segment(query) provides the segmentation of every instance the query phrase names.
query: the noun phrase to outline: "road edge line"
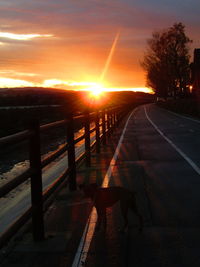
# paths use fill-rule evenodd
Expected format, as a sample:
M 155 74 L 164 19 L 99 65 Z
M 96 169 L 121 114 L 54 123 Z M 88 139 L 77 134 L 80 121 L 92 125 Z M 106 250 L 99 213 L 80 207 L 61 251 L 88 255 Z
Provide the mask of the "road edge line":
M 161 136 L 176 150 L 189 164 L 200 176 L 200 169 L 186 154 L 170 140 L 158 127 L 150 118 L 147 113 L 146 108 L 145 106 L 144 109 L 146 117 L 148 120 Z
M 168 112 L 169 113 L 181 118 L 187 119 L 194 122 L 199 123 L 200 123 L 200 120 L 190 117 L 186 115 L 180 114 L 175 112 L 162 107 L 158 106 L 159 108 Z
M 96 211 L 97 210 L 93 207 L 86 225 L 80 242 L 72 264 L 72 267 L 78 267 L 83 266 L 86 260 L 88 251 L 89 251 L 90 244 L 92 240 L 95 228 L 97 216 Z M 102 187 L 107 187 L 110 180 L 111 175 L 120 150 L 120 147 L 123 140 L 124 136 L 126 130 L 130 119 L 135 112 L 136 112 L 137 108 L 135 108 L 131 113 L 128 118 L 126 122 L 124 127 L 114 154 L 111 160 L 103 181 L 102 183 Z

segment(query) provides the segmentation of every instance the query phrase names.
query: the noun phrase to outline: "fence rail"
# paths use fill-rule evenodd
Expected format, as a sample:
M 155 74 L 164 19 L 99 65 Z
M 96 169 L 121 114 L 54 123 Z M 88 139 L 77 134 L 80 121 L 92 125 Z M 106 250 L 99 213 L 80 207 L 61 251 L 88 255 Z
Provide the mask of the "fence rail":
M 85 113 L 74 117 L 73 114 L 66 114 L 66 119 L 54 122 L 40 126 L 38 121 L 35 120 L 30 123 L 29 129 L 6 137 L 0 138 L 0 148 L 25 141 L 29 140 L 29 152 L 30 168 L 7 183 L 0 188 L 0 197 L 4 197 L 12 190 L 30 178 L 31 180 L 31 207 L 27 208 L 26 212 L 19 217 L 0 237 L 0 248 L 22 227 L 23 223 L 32 217 L 33 240 L 38 241 L 44 239 L 44 230 L 43 211 L 52 195 L 63 183 L 68 183 L 69 189 L 72 190 L 76 190 L 76 167 L 77 161 L 81 159 L 75 157 L 75 145 L 84 139 L 84 144 L 85 150 L 81 158 L 85 157 L 85 162 L 86 166 L 90 166 L 91 162 L 90 156 L 92 147 L 91 142 L 91 134 L 95 132 L 95 140 L 93 143 L 97 153 L 100 153 L 101 142 L 105 145 L 109 134 L 127 112 L 127 109 L 117 108 L 106 109 L 90 113 L 89 111 L 83 112 Z M 41 133 L 51 129 L 55 129 L 57 127 L 66 127 L 67 142 L 58 149 L 42 160 L 41 158 L 40 145 L 40 135 Z M 64 153 L 67 151 L 68 155 L 68 167 L 65 172 L 55 179 L 47 189 L 43 192 L 42 183 L 42 169 Z M 77 120 L 84 129 L 84 134 L 77 138 L 74 137 L 75 129 L 74 125 Z M 91 129 L 91 123 L 93 122 L 96 125 Z

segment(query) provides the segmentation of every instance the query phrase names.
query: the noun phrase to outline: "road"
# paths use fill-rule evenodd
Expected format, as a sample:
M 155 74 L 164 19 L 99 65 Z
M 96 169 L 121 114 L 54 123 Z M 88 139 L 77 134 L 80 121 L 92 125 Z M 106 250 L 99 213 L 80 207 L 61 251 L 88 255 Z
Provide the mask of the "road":
M 200 121 L 185 117 L 175 114 L 151 104 L 139 107 L 131 116 L 121 144 L 117 160 L 113 169 L 111 178 L 110 185 L 121 185 L 137 192 L 137 199 L 139 208 L 144 217 L 145 225 L 143 233 L 139 234 L 137 230 L 137 217 L 133 218 L 132 224 L 124 236 L 120 235 L 117 231 L 120 223 L 118 212 L 116 208 L 113 209 L 113 213 L 109 211 L 108 216 L 109 225 L 105 236 L 101 235 L 95 233 L 91 241 L 90 248 L 87 255 L 86 266 L 135 266 L 139 267 L 172 266 L 200 266 L 200 227 L 200 152 Z
M 192 227 L 199 226 L 200 216 L 200 211 L 199 207 L 200 197 L 199 193 L 200 185 L 200 138 L 200 122 L 178 116 L 174 114 L 158 108 L 154 106 L 147 106 L 149 107 L 139 109 L 135 117 L 135 122 L 137 130 L 135 130 L 140 158 L 143 162 L 145 172 L 149 179 L 146 179 L 146 189 L 148 192 L 151 207 L 153 224 L 165 226 L 174 225 Z
M 82 167 L 78 173 L 78 181 L 96 182 L 104 186 L 115 185 L 121 185 L 136 193 L 136 199 L 138 207 L 144 219 L 144 228 L 141 234 L 138 230 L 138 218 L 129 212 L 129 228 L 123 234 L 118 231 L 122 224 L 122 218 L 120 214 L 118 204 L 107 211 L 107 219 L 108 223 L 106 231 L 93 232 L 96 221 L 96 216 L 94 211 L 91 221 L 86 224 L 91 205 L 83 201 L 77 190 L 78 202 L 69 202 L 68 197 L 64 188 L 51 208 L 46 221 L 46 235 L 50 234 L 51 238 L 47 238 L 43 243 L 35 245 L 27 235 L 16 247 L 5 262 L 3 266 L 9 267 L 18 266 L 44 266 L 103 267 L 130 267 L 134 266 L 141 267 L 200 267 L 200 193 L 200 158 L 199 154 L 200 144 L 200 121 L 178 115 L 152 105 L 138 106 L 110 137 L 107 146 L 102 146 L 101 154 L 93 153 L 91 158 L 92 162 L 91 168 Z

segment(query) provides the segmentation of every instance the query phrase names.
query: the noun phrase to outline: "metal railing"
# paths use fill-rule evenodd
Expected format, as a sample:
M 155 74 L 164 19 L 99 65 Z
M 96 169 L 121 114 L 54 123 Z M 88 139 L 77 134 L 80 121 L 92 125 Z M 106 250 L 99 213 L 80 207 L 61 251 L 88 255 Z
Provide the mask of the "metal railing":
M 44 222 L 43 218 L 44 212 L 48 205 L 48 201 L 51 197 L 53 192 L 59 189 L 63 182 L 67 182 L 71 191 L 76 190 L 76 168 L 77 162 L 84 158 L 86 166 L 90 166 L 91 162 L 91 151 L 92 147 L 95 147 L 97 153 L 100 153 L 101 147 L 101 142 L 105 145 L 109 134 L 117 124 L 122 117 L 127 113 L 127 110 L 123 110 L 119 108 L 114 108 L 106 109 L 90 113 L 87 110 L 84 114 L 77 116 L 73 116 L 73 114 L 67 114 L 65 119 L 40 126 L 37 120 L 32 121 L 30 124 L 29 129 L 12 135 L 0 138 L 0 147 L 5 147 L 28 140 L 29 142 L 29 154 L 30 168 L 7 183 L 0 187 L 0 197 L 4 197 L 12 190 L 30 178 L 31 182 L 31 206 L 5 231 L 3 233 L 0 237 L 0 248 L 13 236 L 26 221 L 32 217 L 32 228 L 33 238 L 36 242 L 44 239 Z M 41 157 L 41 149 L 40 134 L 60 126 L 66 127 L 67 142 L 49 156 L 42 160 Z M 54 182 L 49 185 L 47 189 L 43 191 L 42 184 L 42 169 L 52 162 L 66 151 L 68 154 L 68 167 L 60 176 L 55 178 Z M 74 125 L 78 120 L 84 128 L 84 134 L 75 139 L 74 135 Z M 84 139 L 84 153 L 80 157 L 76 158 L 75 153 L 75 145 Z M 91 134 L 95 135 L 95 140 L 91 146 Z M 91 128 L 91 122 L 95 122 L 95 126 Z

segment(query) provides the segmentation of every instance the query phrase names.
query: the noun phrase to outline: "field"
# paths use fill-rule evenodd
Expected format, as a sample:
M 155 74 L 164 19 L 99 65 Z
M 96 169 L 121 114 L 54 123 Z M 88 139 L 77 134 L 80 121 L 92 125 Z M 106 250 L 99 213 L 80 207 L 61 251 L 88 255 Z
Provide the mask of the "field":
M 80 92 L 46 89 L 31 88 L 27 89 L 23 89 L 9 89 L 3 92 L 0 97 L 0 114 L 1 120 L 0 137 L 6 136 L 27 129 L 31 121 L 36 118 L 39 120 L 40 124 L 44 124 L 50 122 L 63 119 L 66 117 L 66 113 L 73 112 L 73 114 L 78 114 L 84 111 L 86 108 L 93 109 L 115 105 L 130 105 L 133 107 L 143 103 L 154 101 L 151 95 L 141 93 L 125 92 L 116 92 L 108 93 L 103 97 L 101 97 L 102 102 L 97 102 L 96 100 L 92 99 L 88 101 L 86 92 Z M 18 163 L 23 162 L 29 158 L 28 151 L 28 142 L 25 142 L 7 147 L 3 147 L 0 152 L 0 158 L 2 163 L 0 167 L 0 175 L 10 170 Z M 66 135 L 66 128 L 57 128 L 46 133 L 41 134 L 41 154 L 44 155 L 50 151 L 54 151 L 61 144 L 65 141 Z M 3 179 L 4 175 L 0 177 Z
M 32 119 L 37 118 L 41 124 L 62 119 L 69 113 L 77 114 L 84 111 L 86 108 L 93 109 L 115 105 L 135 105 L 139 103 L 152 101 L 153 97 L 150 95 L 142 93 L 126 92 L 110 92 L 105 94 L 100 98 L 101 100 L 87 98 L 87 92 L 82 92 L 39 88 L 25 88 L 21 89 L 9 89 L 0 91 L 0 115 L 1 119 L 0 136 L 1 137 L 26 129 L 30 123 Z

